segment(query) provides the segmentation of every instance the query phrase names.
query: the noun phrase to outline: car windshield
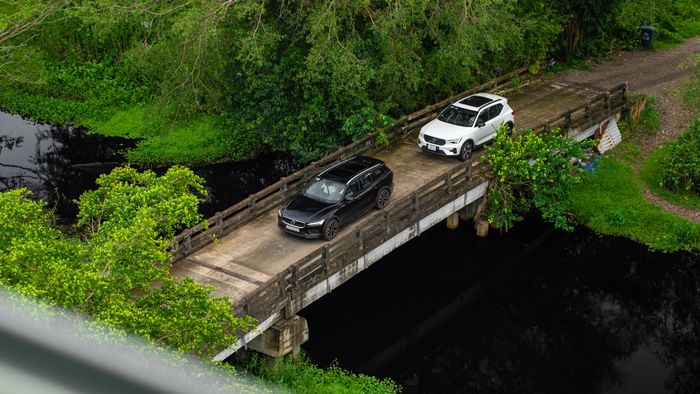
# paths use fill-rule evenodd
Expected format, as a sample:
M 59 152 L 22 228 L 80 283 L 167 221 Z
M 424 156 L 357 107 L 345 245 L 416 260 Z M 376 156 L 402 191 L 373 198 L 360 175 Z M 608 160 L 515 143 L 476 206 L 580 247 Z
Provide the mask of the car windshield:
M 451 105 L 442 111 L 438 117 L 438 120 L 451 124 L 466 127 L 472 127 L 477 114 L 476 112 L 466 109 L 458 107 L 454 105 Z
M 332 203 L 340 202 L 343 197 L 345 189 L 345 185 L 341 183 L 327 179 L 317 178 L 303 191 L 303 195 L 309 198 L 323 202 Z

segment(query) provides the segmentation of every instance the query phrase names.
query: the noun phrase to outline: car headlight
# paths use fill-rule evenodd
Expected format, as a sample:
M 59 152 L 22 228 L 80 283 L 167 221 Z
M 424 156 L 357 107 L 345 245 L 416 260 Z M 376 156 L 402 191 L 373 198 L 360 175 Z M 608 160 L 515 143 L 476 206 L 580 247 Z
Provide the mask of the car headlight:
M 326 219 L 318 221 L 312 222 L 307 224 L 307 227 L 317 227 L 323 225 L 323 224 L 325 220 Z
M 449 144 L 459 144 L 457 143 L 461 142 L 462 137 L 458 139 L 454 139 L 445 141 Z
M 283 216 L 282 214 L 282 210 L 281 207 L 278 211 L 278 217 L 282 217 Z

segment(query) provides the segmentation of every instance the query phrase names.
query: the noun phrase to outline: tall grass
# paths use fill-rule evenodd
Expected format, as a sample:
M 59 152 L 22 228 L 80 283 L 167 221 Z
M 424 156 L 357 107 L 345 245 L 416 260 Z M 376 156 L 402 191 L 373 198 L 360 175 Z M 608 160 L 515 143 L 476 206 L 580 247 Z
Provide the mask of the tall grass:
M 596 173 L 586 175 L 583 182 L 573 187 L 570 199 L 571 209 L 583 223 L 599 233 L 627 237 L 648 246 L 652 249 L 668 252 L 683 250 L 697 250 L 700 246 L 700 224 L 690 222 L 669 212 L 644 198 L 644 182 L 636 177 L 629 166 L 619 159 L 605 158 L 599 162 Z

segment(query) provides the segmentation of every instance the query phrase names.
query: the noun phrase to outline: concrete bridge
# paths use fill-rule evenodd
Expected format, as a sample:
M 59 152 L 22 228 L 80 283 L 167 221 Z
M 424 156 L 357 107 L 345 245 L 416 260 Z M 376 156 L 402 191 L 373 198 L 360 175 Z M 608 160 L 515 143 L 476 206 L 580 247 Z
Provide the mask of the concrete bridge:
M 241 333 L 239 342 L 216 355 L 215 359 L 224 359 L 244 345 L 272 356 L 279 356 L 295 349 L 309 336 L 306 322 L 295 314 L 430 227 L 446 219 L 449 225 L 456 226 L 460 216 L 464 219 L 472 218 L 479 200 L 484 195 L 489 179 L 489 168 L 478 159 L 484 151 L 478 151 L 466 162 L 425 154 L 416 145 L 416 137 L 421 126 L 433 119 L 444 106 L 466 95 L 482 90 L 505 95 L 515 112 L 516 128 L 529 128 L 539 131 L 561 129 L 573 138 L 582 139 L 594 135 L 604 124 L 627 109 L 627 84 L 605 91 L 586 86 L 550 82 L 530 75 L 527 69 L 521 69 L 403 117 L 381 132 L 389 140 L 389 144 L 378 144 L 378 131 L 316 162 L 208 219 L 209 229 L 198 226 L 181 233 L 173 244 L 174 262 L 170 272 L 178 277 L 190 276 L 201 283 L 213 286 L 213 296 L 228 296 L 237 315 L 249 315 L 257 318 L 258 326 L 253 332 Z M 394 172 L 394 192 L 386 209 L 372 212 L 345 228 L 331 242 L 301 239 L 283 233 L 277 227 L 277 208 L 287 199 L 302 189 L 303 183 L 325 167 L 356 154 L 370 155 L 385 161 Z

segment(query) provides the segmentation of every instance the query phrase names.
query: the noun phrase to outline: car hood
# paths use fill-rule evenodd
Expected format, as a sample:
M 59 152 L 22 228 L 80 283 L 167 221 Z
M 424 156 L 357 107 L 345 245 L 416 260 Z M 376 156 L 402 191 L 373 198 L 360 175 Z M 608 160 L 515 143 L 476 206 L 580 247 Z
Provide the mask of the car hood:
M 447 140 L 452 140 L 462 138 L 466 135 L 474 130 L 474 128 L 454 125 L 435 119 L 422 127 L 421 132 L 430 136 Z
M 326 203 L 306 197 L 303 195 L 299 195 L 295 197 L 281 209 L 282 215 L 288 218 L 306 223 L 322 220 L 334 214 L 337 209 L 343 204 L 339 203 Z

